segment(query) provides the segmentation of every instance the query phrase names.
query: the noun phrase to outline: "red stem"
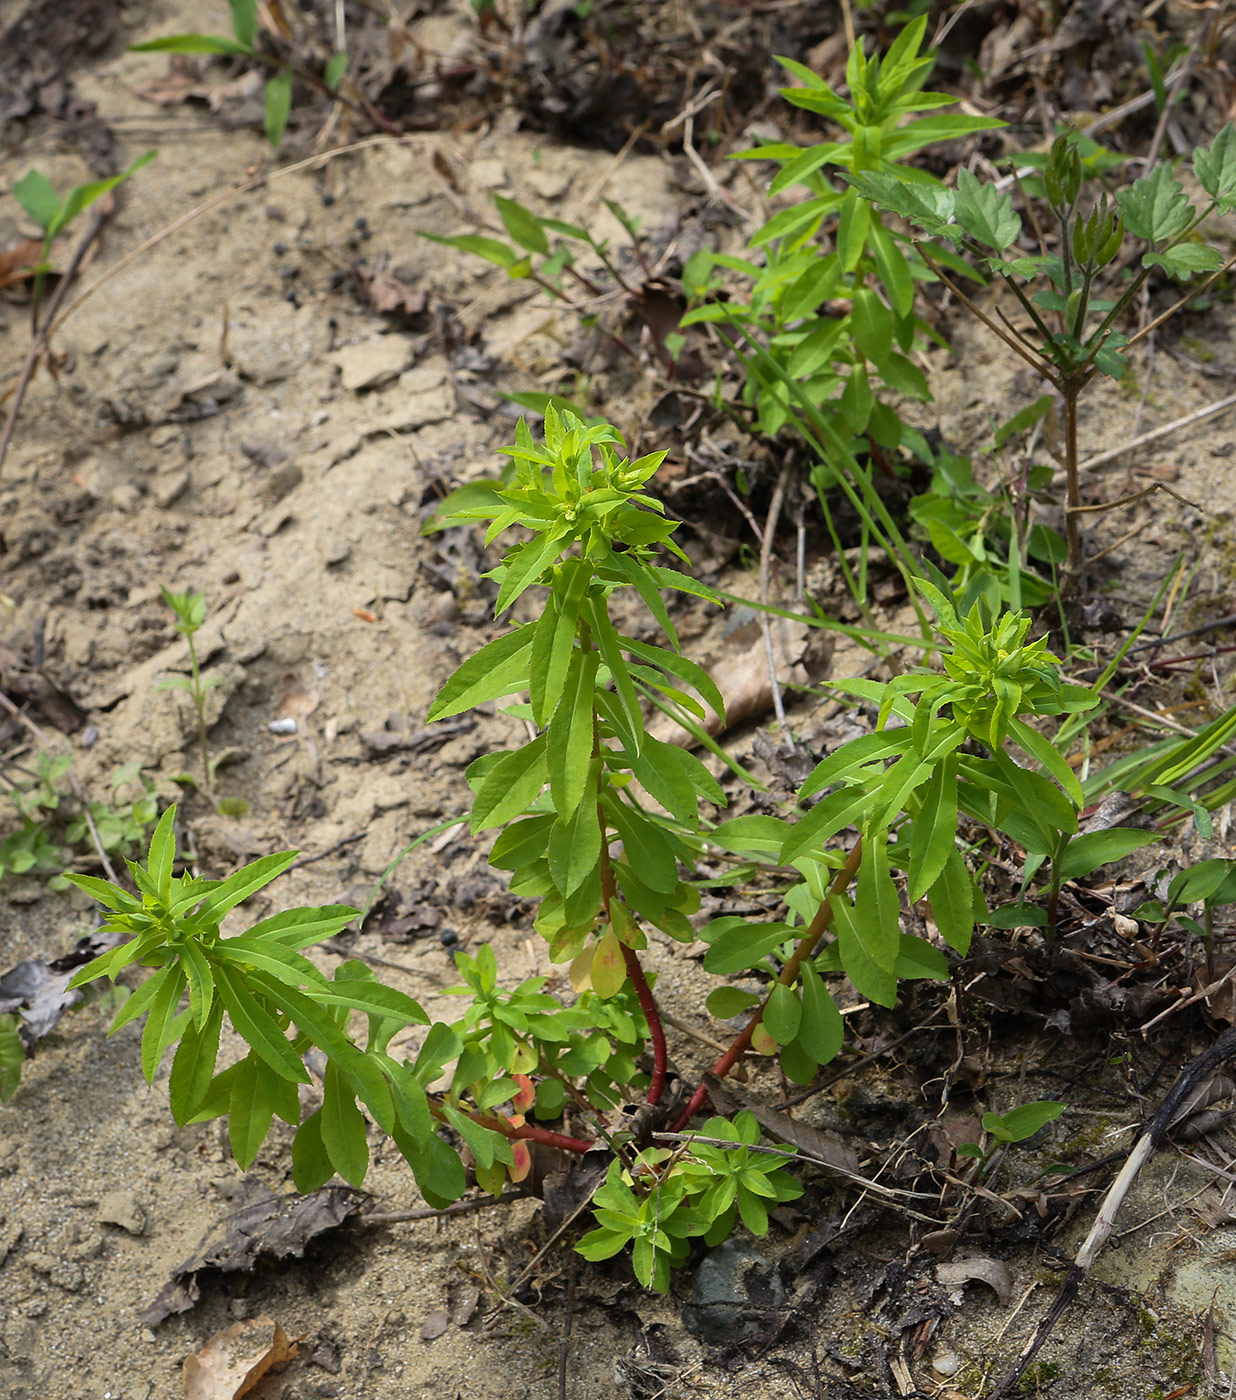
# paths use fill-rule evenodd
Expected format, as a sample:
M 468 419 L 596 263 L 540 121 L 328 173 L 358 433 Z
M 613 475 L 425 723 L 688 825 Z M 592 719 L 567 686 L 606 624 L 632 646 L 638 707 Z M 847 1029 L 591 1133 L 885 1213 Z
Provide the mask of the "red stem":
M 833 919 L 833 900 L 845 891 L 859 868 L 862 857 L 862 841 L 860 837 L 832 883 L 811 924 L 782 969 L 777 982 L 789 986 L 796 980 L 802 962 L 812 954 Z M 768 1002 L 766 998 L 731 1045 L 712 1067 L 712 1074 L 717 1080 L 725 1077 L 749 1047 L 756 1028 L 760 1023 Z M 671 1132 L 682 1132 L 692 1117 L 704 1106 L 708 1098 L 708 1086 L 701 1084 L 673 1124 Z
M 459 1108 L 464 1115 L 479 1125 L 498 1132 L 512 1140 L 523 1140 L 537 1142 L 581 1155 L 596 1146 L 596 1142 L 572 1137 L 528 1124 L 516 1125 L 504 1117 L 487 1115 L 471 1110 Z M 429 1104 L 431 1115 L 440 1122 L 446 1121 L 441 1105 L 431 1098 Z
M 667 1046 L 663 1027 L 656 1002 L 636 953 L 632 948 L 622 943 L 622 950 L 629 977 L 636 991 L 640 1005 L 648 1024 L 653 1047 L 654 1066 L 647 1096 L 647 1104 L 654 1105 L 660 1102 L 666 1076 L 667 1058 Z

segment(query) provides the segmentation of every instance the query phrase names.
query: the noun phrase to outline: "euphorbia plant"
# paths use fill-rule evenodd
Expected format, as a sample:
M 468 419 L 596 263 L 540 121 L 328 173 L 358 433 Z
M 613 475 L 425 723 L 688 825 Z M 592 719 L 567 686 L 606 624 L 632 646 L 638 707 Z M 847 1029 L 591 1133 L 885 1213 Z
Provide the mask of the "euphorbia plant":
M 437 694 L 431 720 L 515 696 L 508 713 L 533 729 L 520 748 L 482 755 L 468 771 L 473 832 L 502 828 L 489 856 L 518 893 L 541 900 L 535 923 L 554 963 L 569 963 L 575 999 L 565 1006 L 537 977 L 505 990 L 491 946 L 457 956 L 466 1006 L 459 1020 L 431 1024 L 407 1059 L 393 1052 L 394 1037 L 429 1020 L 416 1003 L 349 960 L 329 980 L 300 950 L 338 931 L 355 913 L 347 907 L 287 910 L 234 937 L 220 936 L 223 917 L 291 864 L 292 851 L 265 857 L 221 882 L 175 874 L 174 810 L 161 818 L 145 865 L 129 864 L 137 895 L 94 877 L 69 877 L 106 906 L 107 926 L 131 937 L 76 976 L 76 985 L 140 961 L 156 969 L 118 1015 L 117 1027 L 146 1012 L 142 1065 L 151 1080 L 166 1050 L 178 1041 L 168 1089 L 180 1124 L 228 1115 L 233 1153 L 247 1167 L 277 1116 L 297 1129 L 291 1155 L 296 1186 L 309 1191 L 337 1173 L 358 1184 L 369 1167 L 365 1112 L 397 1144 L 430 1204 L 447 1205 L 467 1188 L 461 1143 L 481 1184 L 493 1192 L 529 1173 L 534 1144 L 576 1155 L 606 1143 L 615 1155 L 583 1253 L 599 1260 L 633 1242 L 637 1276 L 662 1289 L 694 1236 L 715 1244 L 739 1218 L 758 1234 L 768 1228 L 765 1201 L 792 1199 L 798 1189 L 778 1163 L 757 1153 L 754 1120 L 710 1120 L 699 1144 L 647 1146 L 657 1126 L 684 1127 L 708 1096 L 701 1086 L 672 1120 L 665 1038 L 649 971 L 652 929 L 689 944 L 700 896 L 691 879 L 695 857 L 708 845 L 795 871 L 782 922 L 718 918 L 703 929 L 706 973 L 769 979 L 764 992 L 722 984 L 707 1000 L 715 1015 L 747 1019 L 713 1072 L 724 1076 L 748 1050 L 777 1055 L 788 1077 L 804 1084 L 840 1050 L 844 1026 L 823 978 L 841 970 L 868 1001 L 891 1007 L 901 978 L 948 977 L 942 948 L 902 930 L 902 882 L 912 903 L 926 898 L 943 941 L 962 954 L 985 907 L 956 842 L 959 814 L 1053 862 L 1054 886 L 1149 837 L 1115 831 L 1074 839 L 1081 791 L 1065 762 L 1026 719 L 1088 707 L 1094 696 L 1062 682 L 1057 664 L 1016 613 L 991 619 L 979 603 L 962 619 L 936 585 L 920 583 L 939 618 L 945 669 L 845 687 L 878 709 L 875 729 L 817 765 L 799 797 L 827 794 L 795 821 L 755 815 L 713 825 L 723 791 L 698 757 L 647 732 L 642 700 L 649 695 L 697 717 L 723 703 L 707 673 L 680 654 L 662 588 L 712 595 L 684 573 L 655 563 L 658 549 L 678 554 L 671 523 L 643 488 L 665 454 L 626 460 L 616 432 L 548 411 L 542 443 L 520 422 L 508 480 L 463 488 L 446 507 L 449 519 L 490 519 L 489 539 L 518 527 L 522 534 L 494 571 L 499 617 L 535 597 L 527 616 L 466 660 Z M 638 598 L 665 634 L 665 647 L 619 632 L 610 612 L 621 589 Z M 321 1106 L 303 1116 L 297 1085 L 310 1083 L 301 1055 L 313 1045 L 326 1057 Z M 215 1072 L 224 1016 L 250 1047 L 245 1059 Z M 351 1017 L 365 1017 L 366 1035 L 353 1036 Z

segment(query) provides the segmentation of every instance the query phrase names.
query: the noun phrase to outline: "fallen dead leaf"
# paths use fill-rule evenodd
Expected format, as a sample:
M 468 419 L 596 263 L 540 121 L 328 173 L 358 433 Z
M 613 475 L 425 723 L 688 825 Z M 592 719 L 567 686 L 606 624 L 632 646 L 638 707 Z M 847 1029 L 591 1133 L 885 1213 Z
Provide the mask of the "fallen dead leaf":
M 767 652 L 759 617 L 747 609 L 738 609 L 718 654 L 701 659 L 721 693 L 725 708 L 725 724 L 709 709 L 702 727 L 714 737 L 746 720 L 757 718 L 773 709 L 773 696 Z M 807 625 L 782 618 L 772 618 L 771 630 L 778 683 L 783 687 L 789 684 L 805 684 L 810 679 L 802 662 L 811 631 Z M 671 717 L 661 714 L 648 727 L 649 732 L 662 741 L 687 745 L 695 741 Z
M 996 1294 L 1002 1306 L 1007 1306 L 1011 1297 L 1013 1282 L 1010 1270 L 1003 1261 L 984 1256 L 975 1256 L 940 1263 L 936 1267 L 937 1280 L 950 1294 L 954 1302 L 960 1303 L 965 1282 L 973 1280 L 984 1281 Z
M 40 241 L 29 238 L 20 238 L 0 252 L 0 288 L 30 279 L 34 274 L 34 268 L 41 259 L 42 245 Z
M 309 689 L 290 672 L 283 677 L 283 692 L 277 710 L 278 715 L 287 717 L 306 718 L 317 708 L 320 698 L 318 693 Z
M 290 1339 L 280 1325 L 265 1316 L 239 1322 L 211 1337 L 199 1351 L 188 1356 L 183 1365 L 185 1400 L 239 1400 L 250 1391 L 264 1375 L 285 1365 L 297 1355 L 300 1338 Z
M 144 1326 L 153 1327 L 171 1315 L 191 1309 L 201 1295 L 200 1272 L 212 1268 L 225 1272 L 251 1272 L 259 1256 L 274 1258 L 299 1257 L 313 1238 L 336 1227 L 368 1200 L 367 1194 L 347 1187 L 324 1187 L 308 1195 L 278 1195 L 255 1180 L 245 1179 L 228 1215 L 208 1230 L 191 1256 L 175 1269 L 154 1302 L 139 1315 Z

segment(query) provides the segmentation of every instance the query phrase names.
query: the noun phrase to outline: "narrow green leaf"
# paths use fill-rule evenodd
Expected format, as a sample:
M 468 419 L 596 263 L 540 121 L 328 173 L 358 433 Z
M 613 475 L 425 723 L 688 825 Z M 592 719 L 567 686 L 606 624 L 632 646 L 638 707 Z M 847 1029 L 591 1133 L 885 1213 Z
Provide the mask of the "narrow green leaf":
M 325 66 L 323 78 L 325 85 L 329 91 L 336 92 L 347 68 L 348 58 L 346 52 L 336 52 Z
M 315 964 L 285 945 L 271 940 L 256 939 L 250 934 L 222 940 L 214 945 L 213 954 L 243 971 L 256 968 L 292 985 L 327 985 L 325 977 Z
M 862 914 L 845 898 L 833 897 L 833 926 L 837 936 L 837 947 L 841 967 L 861 996 L 882 1006 L 891 1007 L 896 1004 L 897 980 L 895 976 L 872 960 L 864 946 L 858 927 Z
M 469 826 L 473 834 L 497 826 L 502 826 L 523 814 L 541 792 L 550 775 L 547 753 L 547 735 L 542 734 L 521 748 L 503 755 L 487 773 L 475 797 Z
M 167 974 L 160 983 L 157 993 L 151 1000 L 142 1038 L 141 1055 L 142 1072 L 148 1083 L 152 1083 L 166 1049 L 175 1037 L 179 1002 L 186 980 L 184 972 L 178 964 L 166 970 Z
M 703 961 L 704 970 L 717 976 L 726 976 L 760 965 L 768 954 L 794 935 L 785 923 L 751 923 L 737 916 L 726 916 L 713 921 L 700 932 L 700 939 L 710 945 Z
M 627 639 L 619 637 L 609 617 L 605 598 L 589 598 L 586 608 L 592 627 L 593 639 L 610 674 L 623 714 L 632 752 L 637 755 L 642 747 L 644 732 L 642 711 L 629 669 L 622 655 L 622 646 L 634 651 Z
M 109 910 L 122 913 L 135 913 L 142 909 L 141 903 L 119 887 L 99 877 L 66 873 L 65 878 L 69 883 L 81 889 Z
M 618 794 L 610 792 L 604 798 L 605 811 L 623 842 L 626 860 L 650 889 L 663 893 L 671 893 L 678 886 L 678 865 L 676 856 L 664 830 L 644 814 L 622 800 Z
M 252 49 L 223 36 L 194 34 L 184 34 L 127 46 L 133 52 L 162 52 L 194 54 L 252 55 Z
M 531 252 L 548 256 L 550 250 L 541 219 L 516 201 L 494 194 L 493 199 L 502 222 L 510 236 L 522 247 Z
M 25 1049 L 19 1033 L 19 1021 L 16 1015 L 7 1014 L 0 1017 L 0 1103 L 6 1103 L 11 1100 L 18 1089 L 25 1060 Z
M 596 803 L 586 799 L 581 801 L 569 819 L 558 818 L 550 833 L 547 851 L 550 873 L 555 885 L 565 898 L 580 888 L 599 862 L 601 851 L 601 835 Z
M 229 0 L 232 16 L 233 33 L 240 44 L 252 49 L 256 40 L 258 23 L 257 0 Z
M 863 856 L 858 875 L 856 906 L 859 912 L 855 931 L 868 955 L 878 967 L 891 972 L 895 966 L 900 943 L 900 903 L 896 886 L 890 874 L 886 829 L 873 829 L 864 834 Z
M 219 1045 L 223 1008 L 217 1002 L 201 1029 L 191 1023 L 178 1045 L 173 1061 L 169 1082 L 169 1104 L 177 1125 L 183 1127 L 200 1108 L 212 1081 Z
M 801 856 L 821 848 L 839 832 L 848 827 L 858 825 L 874 801 L 876 794 L 863 787 L 846 787 L 825 797 L 794 825 L 779 854 L 778 863 L 786 866 Z
M 1103 866 L 1119 860 L 1139 849 L 1162 840 L 1161 832 L 1115 827 L 1104 830 L 1078 835 L 1069 842 L 1057 873 L 1062 881 L 1073 880 L 1089 874 Z
M 353 1186 L 361 1187 L 369 1166 L 369 1152 L 364 1118 L 356 1103 L 353 1093 L 334 1064 L 328 1063 L 325 1074 L 321 1124 L 322 1142 L 336 1171 Z
M 332 936 L 359 916 L 359 911 L 346 904 L 314 907 L 298 907 L 273 915 L 253 926 L 244 936 L 248 940 L 262 939 L 298 950 Z
M 210 965 L 198 942 L 190 936 L 181 942 L 178 949 L 181 964 L 188 978 L 190 1011 L 195 1025 L 201 1028 L 210 1013 L 213 999 L 213 982 Z
M 217 925 L 230 910 L 273 881 L 295 861 L 300 852 L 294 851 L 283 851 L 264 856 L 235 872 L 214 890 L 193 916 L 194 921 L 203 925 Z
M 216 988 L 236 1031 L 275 1072 L 294 1082 L 308 1083 L 311 1079 L 275 1018 L 262 1007 L 246 986 L 246 977 L 223 962 L 215 966 Z
M 292 1152 L 293 1181 L 297 1191 L 304 1195 L 310 1194 L 326 1184 L 334 1173 L 334 1167 L 324 1145 L 322 1137 L 322 1110 L 318 1109 L 301 1124 L 293 1141 Z
M 692 686 L 712 709 L 719 720 L 724 724 L 725 720 L 724 703 L 719 690 L 706 670 L 687 658 L 662 648 L 643 643 L 626 635 L 619 637 L 622 647 L 641 660 L 679 678 Z
M 957 829 L 957 765 L 955 755 L 949 753 L 935 768 L 922 794 L 920 808 L 915 818 L 910 845 L 910 861 L 908 875 L 908 896 L 912 904 L 922 898 L 937 879 L 954 845 Z
M 460 666 L 440 689 L 427 715 L 427 722 L 451 717 L 475 706 L 525 688 L 528 684 L 529 652 L 536 629 L 530 626 L 518 628 L 488 643 Z
M 177 809 L 176 804 L 172 804 L 165 811 L 160 819 L 150 840 L 146 869 L 159 892 L 159 897 L 165 902 L 169 900 L 175 853 L 175 840 L 174 825 Z
M 540 725 L 545 725 L 559 703 L 565 684 L 574 647 L 580 605 L 592 575 L 591 567 L 576 559 L 569 559 L 563 562 L 541 619 L 535 626 L 530 665 L 529 694 L 535 720 Z
M 576 653 L 572 658 L 562 699 L 546 731 L 547 772 L 554 806 L 560 818 L 569 818 L 583 799 L 589 779 L 594 740 L 594 693 L 598 663 L 597 653 L 589 651 Z
M 241 1062 L 233 1082 L 229 1108 L 229 1140 L 236 1163 L 245 1171 L 251 1166 L 268 1134 L 274 1113 L 274 1103 L 269 1081 L 279 1078 L 255 1055 L 251 1054 Z
M 265 133 L 271 148 L 278 148 L 285 132 L 291 109 L 293 76 L 290 69 L 283 69 L 267 81 L 264 96 Z
M 539 582 L 543 573 L 555 560 L 566 544 L 566 527 L 558 525 L 537 536 L 507 556 L 498 597 L 494 609 L 495 616 L 499 616 L 512 606 L 527 588 Z

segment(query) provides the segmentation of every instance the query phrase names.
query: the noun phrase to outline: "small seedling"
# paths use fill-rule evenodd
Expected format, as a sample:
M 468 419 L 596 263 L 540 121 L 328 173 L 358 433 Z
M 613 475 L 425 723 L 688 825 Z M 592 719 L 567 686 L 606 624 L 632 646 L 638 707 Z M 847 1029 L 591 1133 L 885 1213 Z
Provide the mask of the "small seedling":
M 44 232 L 44 240 L 39 262 L 35 268 L 32 322 L 37 325 L 39 304 L 44 280 L 52 270 L 49 260 L 51 247 L 56 237 L 79 215 L 141 168 L 155 159 L 158 152 L 150 151 L 136 160 L 121 174 L 104 180 L 82 184 L 71 189 L 61 198 L 50 181 L 41 171 L 31 170 L 13 185 L 13 195 L 25 211 Z
M 294 77 L 299 79 L 388 129 L 390 125 L 371 108 L 365 112 L 339 90 L 347 68 L 347 54 L 342 52 L 335 53 L 320 73 L 313 69 L 264 52 L 259 44 L 257 0 L 230 0 L 234 37 L 193 33 L 170 36 L 129 46 L 134 51 L 233 56 L 251 59 L 275 70 L 265 84 L 264 95 L 265 128 L 269 144 L 276 149 L 282 141 L 291 111 Z M 280 37 L 291 39 L 285 21 L 277 10 Z
M 206 702 L 209 691 L 220 683 L 221 678 L 215 674 L 203 676 L 200 670 L 194 637 L 204 623 L 206 609 L 205 596 L 190 589 L 174 594 L 165 586 L 161 586 L 162 598 L 177 616 L 176 630 L 185 636 L 188 644 L 191 672 L 189 677 L 168 677 L 156 682 L 156 689 L 188 692 L 197 716 L 200 760 L 206 794 L 213 800 L 215 772 L 209 757 Z
M 1057 1101 L 1035 1101 L 1018 1106 L 1003 1115 L 992 1112 L 985 1113 L 981 1121 L 983 1129 L 991 1140 L 985 1148 L 975 1143 L 963 1143 L 956 1150 L 958 1156 L 974 1158 L 978 1160 L 977 1179 L 982 1180 L 986 1173 L 987 1166 L 994 1153 L 1001 1147 L 1028 1140 L 1047 1124 L 1060 1116 L 1065 1110 L 1065 1104 Z

